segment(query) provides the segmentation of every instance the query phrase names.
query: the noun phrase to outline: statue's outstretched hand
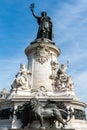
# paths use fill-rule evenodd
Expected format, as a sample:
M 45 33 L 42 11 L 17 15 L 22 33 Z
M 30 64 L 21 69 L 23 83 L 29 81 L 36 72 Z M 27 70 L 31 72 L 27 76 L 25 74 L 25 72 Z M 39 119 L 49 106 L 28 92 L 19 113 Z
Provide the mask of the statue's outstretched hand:
M 34 8 L 34 3 L 30 4 L 30 9 L 33 10 Z

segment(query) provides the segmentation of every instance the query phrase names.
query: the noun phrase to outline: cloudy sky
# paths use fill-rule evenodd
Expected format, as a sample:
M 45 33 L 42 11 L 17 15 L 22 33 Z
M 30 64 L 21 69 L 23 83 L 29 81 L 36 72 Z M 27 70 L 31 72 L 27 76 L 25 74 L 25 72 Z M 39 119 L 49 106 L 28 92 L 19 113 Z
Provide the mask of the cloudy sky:
M 10 89 L 10 85 L 15 75 L 19 69 L 20 63 L 24 63 L 27 64 L 27 58 L 24 52 L 25 48 L 29 45 L 31 41 L 33 41 L 36 37 L 38 26 L 37 22 L 32 15 L 30 10 L 29 7 L 31 3 L 35 3 L 35 12 L 39 17 L 41 11 L 47 11 L 49 17 L 50 16 L 51 17 L 53 24 L 54 39 L 53 40 L 56 44 L 61 50 L 61 54 L 58 59 L 60 64 L 64 63 L 65 65 L 68 59 L 70 61 L 70 65 L 67 71 L 68 74 L 72 76 L 74 83 L 76 95 L 83 101 L 87 103 L 87 82 L 86 84 L 87 78 L 87 0 L 0 0 L 0 91 L 4 88 L 8 89 L 9 90 Z

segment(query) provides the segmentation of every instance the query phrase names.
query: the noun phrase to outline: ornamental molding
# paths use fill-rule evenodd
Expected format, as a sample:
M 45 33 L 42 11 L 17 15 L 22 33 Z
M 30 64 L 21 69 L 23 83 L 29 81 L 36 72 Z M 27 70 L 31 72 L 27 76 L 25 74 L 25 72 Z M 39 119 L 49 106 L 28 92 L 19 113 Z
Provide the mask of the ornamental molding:
M 46 62 L 46 60 L 47 62 L 50 57 L 51 56 L 50 51 L 48 47 L 44 45 L 39 45 L 36 49 L 35 57 L 36 61 L 42 64 Z

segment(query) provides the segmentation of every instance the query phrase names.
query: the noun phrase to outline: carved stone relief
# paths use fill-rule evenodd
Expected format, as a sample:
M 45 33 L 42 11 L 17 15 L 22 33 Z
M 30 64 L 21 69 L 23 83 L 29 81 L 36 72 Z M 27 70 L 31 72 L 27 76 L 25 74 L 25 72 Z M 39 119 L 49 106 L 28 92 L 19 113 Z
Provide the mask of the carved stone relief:
M 13 81 L 11 85 L 13 91 L 14 90 L 24 90 L 32 88 L 31 87 L 31 77 L 32 73 L 28 70 L 27 69 L 26 65 L 25 64 L 21 64 L 20 66 L 20 70 L 19 71 L 16 75 L 14 80 Z
M 58 65 L 57 61 L 53 61 L 51 62 L 52 70 L 57 70 L 58 69 Z
M 37 93 L 36 91 L 35 96 L 47 96 L 47 91 L 45 87 L 44 86 L 40 86 L 39 90 L 37 90 Z
M 55 84 L 55 81 L 57 76 L 55 75 L 57 75 L 58 65 L 57 61 L 51 61 L 52 74 L 51 74 L 49 78 L 52 80 L 52 86 L 56 85 Z
M 64 89 L 65 90 L 73 91 L 74 86 L 71 76 L 68 76 L 66 72 L 67 68 L 67 65 L 66 67 L 63 63 L 59 69 L 58 70 L 58 65 L 56 63 L 54 64 L 53 62 L 52 67 L 52 75 L 50 76 L 50 80 L 51 78 L 53 82 L 52 83 L 53 87 L 54 85 L 54 90 L 59 90 L 57 91 L 62 90 Z M 55 67 L 56 65 L 57 67 Z
M 74 109 L 74 113 L 75 119 L 83 120 L 87 120 L 86 119 L 85 111 L 77 109 Z
M 49 48 L 44 45 L 39 45 L 36 50 L 35 57 L 36 61 L 41 63 L 42 64 L 46 62 L 46 60 L 47 62 L 50 56 L 50 52 Z

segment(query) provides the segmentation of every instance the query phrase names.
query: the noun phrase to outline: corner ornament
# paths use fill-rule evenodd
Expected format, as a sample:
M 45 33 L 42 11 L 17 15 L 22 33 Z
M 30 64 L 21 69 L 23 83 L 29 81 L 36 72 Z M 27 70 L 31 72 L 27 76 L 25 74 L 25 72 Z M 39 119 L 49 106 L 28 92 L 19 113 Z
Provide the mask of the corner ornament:
M 42 64 L 46 62 L 46 60 L 47 62 L 50 57 L 50 51 L 48 47 L 44 45 L 39 45 L 36 50 L 35 57 L 36 61 Z

